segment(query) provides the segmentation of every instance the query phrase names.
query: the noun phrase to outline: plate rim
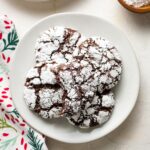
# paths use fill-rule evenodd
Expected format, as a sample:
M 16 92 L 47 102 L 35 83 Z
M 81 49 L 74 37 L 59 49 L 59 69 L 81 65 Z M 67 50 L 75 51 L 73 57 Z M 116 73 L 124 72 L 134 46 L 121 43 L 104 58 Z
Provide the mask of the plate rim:
M 138 99 L 138 97 L 140 86 L 140 71 L 137 58 L 133 47 L 132 46 L 132 45 L 128 39 L 125 33 L 117 26 L 107 20 L 97 16 L 89 14 L 89 13 L 71 12 L 64 12 L 62 13 L 58 13 L 47 16 L 41 19 L 32 25 L 24 34 L 21 38 L 19 43 L 18 44 L 16 48 L 15 54 L 13 58 L 13 61 L 11 67 L 13 71 L 15 59 L 16 58 L 16 54 L 21 44 L 23 39 L 29 34 L 31 30 L 33 30 L 35 26 L 36 26 L 40 23 L 49 19 L 56 17 L 58 17 L 66 15 L 78 15 L 82 16 L 91 17 L 97 19 L 99 19 L 106 23 L 111 25 L 112 26 L 122 34 L 126 39 L 132 50 L 131 51 L 134 57 L 134 59 L 136 63 L 136 69 L 138 73 L 137 78 L 137 87 L 135 94 L 135 98 L 134 103 L 133 103 L 131 108 L 129 112 L 125 114 L 127 115 L 121 118 L 124 118 L 114 127 L 110 130 L 104 133 L 101 137 L 97 135 L 98 136 L 91 137 L 91 138 L 78 141 L 75 141 L 71 140 L 67 141 L 62 138 L 58 138 L 54 136 L 51 136 L 46 133 L 43 133 L 34 127 L 33 127 L 31 123 L 25 122 L 35 130 L 40 133 L 45 135 L 50 138 L 52 138 L 59 141 L 67 143 L 77 144 L 80 143 L 84 143 L 96 140 L 97 139 L 103 138 L 105 136 L 109 134 L 120 126 L 128 117 L 131 113 L 134 108 L 136 103 Z M 12 80 L 12 72 L 10 72 L 10 89 L 12 89 L 11 78 Z M 16 102 L 14 102 L 14 105 L 18 112 L 19 112 L 17 106 L 16 107 Z M 19 113 L 22 118 L 24 119 L 24 115 L 23 117 L 22 114 Z M 13 93 L 11 93 L 12 95 L 13 98 Z

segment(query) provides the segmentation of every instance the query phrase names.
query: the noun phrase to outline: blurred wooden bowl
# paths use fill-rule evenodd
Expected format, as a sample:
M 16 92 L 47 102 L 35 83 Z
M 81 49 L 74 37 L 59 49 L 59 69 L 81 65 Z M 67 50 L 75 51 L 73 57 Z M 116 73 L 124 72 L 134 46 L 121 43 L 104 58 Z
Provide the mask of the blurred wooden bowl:
M 127 4 L 124 0 L 118 0 L 122 6 L 123 6 L 127 9 L 133 12 L 138 13 L 146 13 L 150 12 L 150 5 L 144 6 L 137 8 Z

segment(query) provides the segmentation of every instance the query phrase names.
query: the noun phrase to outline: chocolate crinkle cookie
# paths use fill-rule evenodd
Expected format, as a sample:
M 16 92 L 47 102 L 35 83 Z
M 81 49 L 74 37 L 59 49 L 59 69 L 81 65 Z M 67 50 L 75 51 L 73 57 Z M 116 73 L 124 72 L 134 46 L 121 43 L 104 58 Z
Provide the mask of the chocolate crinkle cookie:
M 63 104 L 62 100 L 64 93 L 64 92 L 61 88 L 57 83 L 57 79 L 55 75 L 51 70 L 50 68 L 51 64 L 37 64 L 39 65 L 32 68 L 29 70 L 27 75 L 25 84 L 24 97 L 25 101 L 29 108 L 39 114 L 44 118 L 57 118 L 61 116 L 61 113 Z
M 110 43 L 107 39 L 99 37 L 86 38 L 77 31 L 73 29 L 57 26 L 56 27 L 50 28 L 47 31 L 43 32 L 37 40 L 35 47 L 35 66 L 29 70 L 27 74 L 25 84 L 24 97 L 25 101 L 29 108 L 39 114 L 43 118 L 53 118 L 66 117 L 69 122 L 73 125 L 82 128 L 86 128 L 93 127 L 97 125 L 101 125 L 107 122 L 111 116 L 113 109 L 115 105 L 114 95 L 112 90 L 118 83 L 121 77 L 122 69 L 122 61 L 118 52 L 117 48 Z
M 65 67 L 64 65 L 55 65 L 57 64 L 50 62 L 52 63 L 42 63 L 37 65 L 28 72 L 25 84 L 24 96 L 26 103 L 32 111 L 33 110 L 44 118 L 57 118 L 62 116 L 66 116 L 76 114 L 79 110 L 81 106 L 80 101 L 81 96 L 80 95 L 78 87 L 74 84 L 74 80 L 69 72 L 66 76 L 65 72 L 61 73 L 62 68 L 66 68 Z
M 36 61 L 36 62 L 40 62 L 49 61 L 53 60 L 58 63 L 65 63 L 71 60 L 72 60 L 72 54 L 74 50 L 80 42 L 82 40 L 81 35 L 80 33 L 75 30 L 69 28 L 65 28 L 60 26 L 56 26 L 58 27 L 51 28 L 43 33 L 41 35 L 37 40 L 35 47 Z
M 82 105 L 82 109 L 79 113 L 74 115 L 70 117 L 67 117 L 68 121 L 73 125 L 77 126 L 81 128 L 86 128 L 93 127 L 97 125 L 101 125 L 108 121 L 112 113 L 113 107 L 114 109 L 115 102 L 114 98 L 113 93 L 109 91 L 106 91 L 101 94 L 97 93 L 95 93 L 92 99 L 93 100 L 86 100 Z
M 97 87 L 99 92 L 101 93 L 106 89 L 110 89 L 117 85 L 121 77 L 122 67 L 122 62 L 119 54 L 117 49 L 107 40 L 103 38 L 97 37 L 93 37 L 95 38 L 90 38 L 84 41 L 79 47 L 79 48 L 74 51 L 73 56 L 76 60 L 77 61 L 80 63 L 84 62 L 84 65 L 86 65 L 89 67 L 88 72 L 90 75 L 91 73 L 90 80 L 87 81 L 90 85 L 95 86 Z

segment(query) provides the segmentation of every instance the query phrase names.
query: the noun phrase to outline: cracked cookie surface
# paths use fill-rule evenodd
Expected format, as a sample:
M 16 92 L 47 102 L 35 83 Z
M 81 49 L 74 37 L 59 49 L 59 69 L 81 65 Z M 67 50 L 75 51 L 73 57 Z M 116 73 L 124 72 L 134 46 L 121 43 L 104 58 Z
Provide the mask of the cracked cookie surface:
M 108 121 L 111 116 L 115 103 L 114 96 L 113 98 L 113 93 L 109 91 L 105 91 L 104 93 L 100 94 L 98 94 L 98 93 L 94 95 L 92 101 L 86 100 L 82 106 L 82 110 L 77 114 L 70 117 L 67 117 L 67 120 L 73 125 L 82 128 L 86 128 L 93 127 L 98 125 L 102 125 Z
M 49 61 L 53 60 L 59 64 L 60 63 L 65 63 L 71 60 L 72 60 L 72 54 L 74 50 L 80 42 L 81 38 L 81 34 L 75 30 L 72 29 L 59 26 L 51 28 L 48 30 L 47 30 L 43 33 L 41 35 L 37 40 L 35 47 L 36 61 L 36 62 L 40 62 Z
M 63 105 L 62 98 L 64 94 L 64 92 L 60 86 L 60 85 L 57 84 L 57 79 L 54 73 L 50 70 L 52 64 L 39 64 L 33 68 L 31 68 L 28 72 L 25 84 L 24 97 L 25 101 L 29 108 L 39 114 L 44 118 L 57 118 L 61 116 L 61 113 Z
M 29 108 L 37 113 L 44 118 L 53 118 L 66 117 L 70 123 L 81 128 L 86 128 L 93 127 L 97 125 L 101 125 L 108 121 L 112 113 L 115 103 L 114 96 L 111 89 L 117 85 L 121 77 L 122 69 L 122 62 L 118 51 L 107 39 L 99 37 L 86 38 L 77 31 L 73 29 L 57 26 L 49 29 L 42 33 L 40 37 L 38 38 L 36 43 L 35 50 L 36 66 L 29 70 L 26 78 L 24 94 L 24 98 Z
M 48 63 L 42 63 L 35 66 L 34 68 L 30 69 L 27 75 L 26 81 L 25 83 L 24 98 L 29 108 L 39 114 L 44 118 L 56 118 L 66 115 L 64 116 L 72 115 L 78 112 L 80 108 L 80 99 L 78 87 L 75 86 L 73 78 L 71 78 L 71 75 L 64 76 L 65 71 L 62 75 L 60 71 L 59 73 L 58 71 L 57 73 L 56 68 L 61 67 L 55 63 L 50 62 Z M 68 82 L 65 83 L 66 77 L 68 77 Z M 63 78 L 60 78 L 61 74 L 62 76 L 63 74 Z
M 101 94 L 104 90 L 113 88 L 116 84 L 117 85 L 120 79 L 122 70 L 122 62 L 117 49 L 107 40 L 103 38 L 98 37 L 94 37 L 86 40 L 79 46 L 79 48 L 74 51 L 73 56 L 76 62 L 81 63 L 79 62 L 84 61 L 87 63 L 84 65 L 90 66 L 87 72 L 87 73 L 91 74 L 92 78 L 90 76 L 90 78 L 87 82 L 92 85 L 95 84 L 98 89 L 98 90 Z

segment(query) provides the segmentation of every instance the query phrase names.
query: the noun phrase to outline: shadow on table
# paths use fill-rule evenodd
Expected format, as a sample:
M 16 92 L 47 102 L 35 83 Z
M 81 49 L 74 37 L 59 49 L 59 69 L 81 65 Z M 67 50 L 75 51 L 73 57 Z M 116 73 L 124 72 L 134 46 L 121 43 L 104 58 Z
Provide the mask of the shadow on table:
M 141 30 L 144 30 L 144 28 L 149 28 L 150 30 L 150 13 L 144 14 L 132 14 L 134 13 L 130 14 L 130 16 L 133 20 L 137 26 L 140 26 Z
M 64 143 L 51 139 L 47 138 L 47 144 L 50 149 L 60 149 L 61 146 L 61 150 L 77 150 L 75 149 L 82 150 L 101 150 L 99 149 L 106 150 L 118 150 L 122 147 L 129 145 L 133 142 L 134 146 L 135 144 L 136 146 L 134 137 L 136 137 L 136 131 L 139 127 L 142 124 L 141 119 L 143 115 L 137 115 L 137 111 L 138 113 L 142 113 L 143 109 L 141 106 L 143 102 L 138 101 L 134 109 L 128 118 L 121 126 L 111 133 L 104 137 L 100 139 L 96 140 L 92 142 L 79 144 L 68 144 Z M 140 144 L 144 141 L 140 141 L 142 142 L 138 144 Z M 138 124 L 140 125 L 135 125 Z
M 15 7 L 16 9 L 30 13 L 31 13 L 33 12 L 38 14 L 38 12 L 43 12 L 41 13 L 49 12 L 53 12 L 54 10 L 54 1 L 56 0 L 51 0 L 48 2 L 34 2 L 26 0 L 6 0 L 6 1 L 8 4 L 9 5 L 12 7 Z
M 131 20 L 133 24 L 134 22 L 135 26 L 136 26 L 140 28 L 140 30 L 146 30 L 147 28 L 150 29 L 150 13 L 146 13 L 140 14 L 131 12 L 121 7 L 120 8 L 118 11 L 121 15 L 122 13 L 122 15 L 126 21 L 130 23 Z
M 69 8 L 70 8 L 74 6 L 78 7 L 78 5 L 80 5 L 84 4 L 86 0 L 56 0 L 56 3 L 55 4 L 58 12 L 62 10 L 66 10 L 65 11 Z
M 10 5 L 12 6 L 10 7 L 16 7 L 16 9 L 20 9 L 21 11 L 25 11 L 29 13 L 31 12 L 32 14 L 32 12 L 37 13 L 40 11 L 42 13 L 48 12 L 52 12 L 55 13 L 56 11 L 59 12 L 59 10 L 64 9 L 66 10 L 67 8 L 72 7 L 75 5 L 79 5 L 82 4 L 78 2 L 82 2 L 85 0 L 50 0 L 46 2 L 40 2 L 41 1 L 39 0 L 39 2 L 34 2 L 33 0 L 33 2 L 29 0 L 6 0 L 6 2 Z

